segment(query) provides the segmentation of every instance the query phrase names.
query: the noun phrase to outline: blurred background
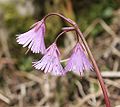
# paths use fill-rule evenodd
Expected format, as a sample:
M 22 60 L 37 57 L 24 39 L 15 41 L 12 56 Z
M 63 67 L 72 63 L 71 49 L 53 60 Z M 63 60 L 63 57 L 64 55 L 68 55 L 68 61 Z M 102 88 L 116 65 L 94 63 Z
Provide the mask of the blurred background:
M 120 107 L 120 0 L 0 0 L 0 107 L 105 107 L 103 95 L 99 84 L 95 74 L 90 72 L 85 74 L 82 78 L 78 75 L 69 72 L 66 76 L 62 77 L 57 77 L 43 74 L 42 71 L 37 71 L 32 68 L 32 61 L 39 60 L 41 56 L 40 54 L 33 54 L 29 51 L 26 55 L 25 53 L 28 48 L 24 48 L 16 43 L 16 34 L 24 33 L 29 30 L 30 26 L 37 21 L 42 19 L 42 17 L 50 12 L 57 12 L 63 14 L 63 15 L 72 19 L 77 23 L 80 29 L 83 33 L 98 64 L 102 74 L 105 84 L 108 89 L 109 96 L 111 103 L 112 107 Z M 69 26 L 64 21 L 57 17 L 53 16 L 48 19 L 46 24 L 47 28 L 45 40 L 47 47 L 53 42 L 63 26 Z M 62 59 L 68 58 L 70 51 L 76 42 L 74 38 L 74 33 L 70 32 L 60 38 L 57 44 L 62 54 L 61 60 Z M 65 63 L 62 64 L 65 65 Z

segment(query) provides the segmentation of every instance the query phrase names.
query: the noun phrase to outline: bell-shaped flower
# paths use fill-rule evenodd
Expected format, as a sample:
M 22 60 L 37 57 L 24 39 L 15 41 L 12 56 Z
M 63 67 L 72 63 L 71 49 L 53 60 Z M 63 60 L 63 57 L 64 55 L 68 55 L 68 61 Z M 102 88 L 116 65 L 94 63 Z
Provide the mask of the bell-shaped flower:
M 45 27 L 44 20 L 42 20 L 36 23 L 31 27 L 34 27 L 27 32 L 22 34 L 19 34 L 17 38 L 16 37 L 18 44 L 24 45 L 22 46 L 24 47 L 28 46 L 29 50 L 30 48 L 32 52 L 35 53 L 40 53 L 40 51 L 43 55 L 44 53 L 46 48 L 45 47 L 44 39 L 45 33 Z
M 77 43 L 72 52 L 72 54 L 69 59 L 65 68 L 65 72 L 72 71 L 78 74 L 82 75 L 84 70 L 91 70 L 92 68 L 92 66 L 87 57 L 80 43 Z
M 60 58 L 59 60 L 60 53 L 55 43 L 54 43 L 49 47 L 48 47 L 45 53 L 45 54 L 41 60 L 36 62 L 33 62 L 33 66 L 37 69 L 40 70 L 44 70 L 44 73 L 49 73 L 53 75 L 64 75 L 64 71 L 62 65 L 60 63 Z

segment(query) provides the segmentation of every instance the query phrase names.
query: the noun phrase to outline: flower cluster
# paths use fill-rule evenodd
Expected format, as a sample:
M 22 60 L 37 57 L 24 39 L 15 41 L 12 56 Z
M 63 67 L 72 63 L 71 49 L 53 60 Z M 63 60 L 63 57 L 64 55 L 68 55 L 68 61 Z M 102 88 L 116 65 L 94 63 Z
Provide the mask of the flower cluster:
M 69 71 L 74 71 L 72 72 L 78 73 L 82 75 L 84 70 L 91 70 L 92 68 L 92 66 L 88 59 L 84 50 L 80 42 L 78 41 L 72 51 L 72 53 L 67 63 L 65 68 L 63 68 L 60 62 L 60 53 L 57 47 L 56 42 L 55 42 L 50 46 L 49 46 L 46 50 L 44 41 L 45 31 L 45 21 L 43 18 L 42 20 L 38 22 L 33 25 L 32 26 L 32 27 L 28 32 L 18 35 L 17 40 L 18 44 L 20 44 L 24 46 L 22 47 L 27 47 L 34 53 L 39 53 L 43 54 L 43 55 L 42 59 L 36 62 L 33 62 L 33 67 L 35 67 L 35 69 L 42 70 L 44 70 L 44 73 L 49 73 L 53 75 L 60 75 L 60 76 L 65 74 Z M 75 30 L 73 28 L 69 29 L 71 28 L 68 29 L 66 27 L 67 31 L 71 30 Z

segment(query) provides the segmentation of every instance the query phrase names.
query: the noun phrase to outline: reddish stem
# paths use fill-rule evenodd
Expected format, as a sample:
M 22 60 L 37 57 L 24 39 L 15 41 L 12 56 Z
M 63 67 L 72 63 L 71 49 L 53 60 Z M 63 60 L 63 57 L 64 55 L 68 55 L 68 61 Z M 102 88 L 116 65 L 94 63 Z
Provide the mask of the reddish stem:
M 103 92 L 104 98 L 106 105 L 106 107 L 111 107 L 110 104 L 109 98 L 108 97 L 107 90 L 105 86 L 104 82 L 99 69 L 95 60 L 87 44 L 86 40 L 85 40 L 83 35 L 77 26 L 77 32 L 78 32 L 83 43 L 90 58 L 93 64 L 94 68 L 94 70 L 95 70 L 100 84 Z
M 78 26 L 75 22 L 70 19 L 63 16 L 63 15 L 56 13 L 51 13 L 47 15 L 44 17 L 44 19 L 45 21 L 47 17 L 54 15 L 56 15 L 60 17 L 69 23 L 73 26 L 74 26 L 74 27 L 79 35 L 83 43 L 90 58 L 94 67 L 94 69 L 98 78 L 100 84 L 102 89 L 105 101 L 106 107 L 111 107 L 110 104 L 109 97 L 108 99 L 107 89 L 106 88 L 103 80 L 99 69 L 95 60 L 90 50 L 84 37 Z
M 43 19 L 45 20 L 50 16 L 54 16 L 52 15 L 58 16 L 65 20 L 66 21 L 70 24 L 74 26 L 75 28 L 76 24 L 76 23 L 69 18 L 67 18 L 60 14 L 56 13 L 50 13 L 46 15 Z
M 63 30 L 56 38 L 54 42 L 56 42 L 60 36 L 67 32 L 76 30 L 72 27 L 73 28 L 69 27 L 66 27 L 61 30 Z

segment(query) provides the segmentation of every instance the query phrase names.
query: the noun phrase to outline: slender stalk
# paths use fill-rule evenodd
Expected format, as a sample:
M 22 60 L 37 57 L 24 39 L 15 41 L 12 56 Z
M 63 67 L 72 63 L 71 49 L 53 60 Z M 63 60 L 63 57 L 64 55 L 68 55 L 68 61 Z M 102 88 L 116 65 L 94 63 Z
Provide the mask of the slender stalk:
M 64 31 L 60 33 L 56 38 L 54 42 L 56 42 L 60 36 L 64 34 L 66 31 Z
M 67 32 L 76 30 L 72 27 L 66 27 L 61 30 L 63 30 L 56 38 L 54 42 L 56 42 L 60 36 Z
M 45 21 L 49 16 L 53 16 L 54 15 L 60 17 L 66 21 L 70 24 L 74 26 L 75 28 L 76 24 L 76 23 L 69 18 L 67 18 L 62 15 L 58 13 L 51 13 L 47 14 L 44 18 Z
M 95 70 L 100 84 L 103 92 L 104 98 L 106 105 L 106 107 L 111 107 L 110 104 L 109 97 L 108 99 L 107 89 L 106 88 L 103 80 L 99 69 L 95 60 L 87 44 L 86 40 L 85 40 L 83 35 L 81 31 L 80 31 L 78 27 L 76 28 L 78 29 L 76 29 L 78 33 L 79 34 L 81 39 L 83 43 L 90 58 L 93 64 L 94 68 L 94 70 Z
M 105 101 L 106 107 L 111 107 L 110 104 L 109 97 L 108 99 L 107 89 L 106 88 L 103 80 L 99 69 L 95 60 L 90 50 L 84 37 L 82 33 L 79 29 L 78 25 L 73 21 L 71 19 L 67 18 L 60 14 L 56 13 L 51 13 L 47 15 L 44 17 L 44 20 L 48 19 L 46 18 L 53 15 L 56 15 L 60 17 L 72 25 L 75 29 L 79 35 L 83 43 L 90 58 L 94 67 L 94 69 L 96 73 L 100 84 L 102 89 Z

